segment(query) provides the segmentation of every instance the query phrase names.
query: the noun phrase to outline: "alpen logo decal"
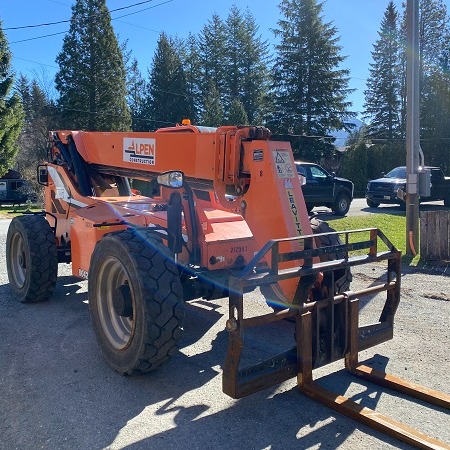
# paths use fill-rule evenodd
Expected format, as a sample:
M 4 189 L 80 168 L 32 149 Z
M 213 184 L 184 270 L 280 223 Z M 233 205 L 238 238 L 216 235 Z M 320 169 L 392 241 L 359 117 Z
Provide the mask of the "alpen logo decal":
M 127 162 L 151 165 L 155 165 L 155 156 L 156 144 L 155 139 L 149 138 L 123 138 L 123 160 Z

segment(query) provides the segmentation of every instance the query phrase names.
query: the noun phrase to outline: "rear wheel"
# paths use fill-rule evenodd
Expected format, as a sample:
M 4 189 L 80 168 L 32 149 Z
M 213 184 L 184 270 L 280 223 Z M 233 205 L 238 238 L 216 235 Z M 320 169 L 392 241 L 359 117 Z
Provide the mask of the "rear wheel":
M 350 207 L 351 201 L 350 196 L 345 193 L 341 193 L 337 196 L 333 210 L 336 215 L 343 216 L 347 213 Z
M 108 364 L 120 373 L 130 374 L 136 371 L 148 372 L 156 369 L 166 362 L 176 352 L 178 343 L 181 338 L 184 313 L 181 284 L 177 268 L 167 247 L 145 229 L 130 229 L 107 235 L 98 242 L 92 255 L 88 286 L 91 317 L 99 346 Z
M 12 220 L 8 230 L 6 245 L 6 255 L 7 269 L 10 287 L 15 297 L 22 303 L 46 301 L 53 293 L 57 279 L 58 261 L 55 237 L 52 229 L 44 216 L 40 215 L 17 216 Z
M 380 204 L 380 203 L 372 201 L 373 200 L 367 199 L 366 201 L 367 205 L 371 208 L 377 208 Z

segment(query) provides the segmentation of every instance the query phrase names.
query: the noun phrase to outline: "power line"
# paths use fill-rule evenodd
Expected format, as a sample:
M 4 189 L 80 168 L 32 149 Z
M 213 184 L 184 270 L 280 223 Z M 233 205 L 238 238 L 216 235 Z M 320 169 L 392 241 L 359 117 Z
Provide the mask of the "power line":
M 13 44 L 20 43 L 33 40 L 45 38 L 67 33 L 67 31 L 65 31 L 61 32 L 55 33 L 39 36 L 31 38 L 23 39 L 18 41 L 14 41 L 9 43 L 10 45 Z
M 28 25 L 13 27 L 4 28 L 4 31 L 9 30 L 16 30 L 29 28 L 33 28 L 47 26 L 55 25 L 63 23 L 69 23 L 71 19 L 67 19 L 69 20 L 64 20 L 53 22 L 42 23 L 40 24 Z M 127 9 L 154 1 L 155 0 L 146 0 L 130 5 L 110 10 L 110 13 L 122 10 Z
M 34 63 L 32 64 L 37 64 L 57 69 L 59 67 L 52 65 L 35 61 L 22 58 L 21 58 L 14 56 L 15 59 L 20 60 L 27 62 Z
M 163 2 L 153 6 L 146 8 L 127 14 L 117 17 L 111 19 L 111 21 L 135 14 L 154 8 L 171 2 L 175 0 L 167 0 Z M 67 33 L 67 31 L 62 31 L 64 32 L 61 32 L 50 34 L 35 37 L 31 38 L 23 39 L 18 41 L 14 41 L 9 43 L 10 45 L 13 44 L 20 43 L 37 39 L 40 39 Z M 154 1 L 152 0 L 147 0 L 150 1 Z M 156 30 L 152 30 L 150 31 L 154 31 Z M 118 9 L 114 10 L 115 11 Z

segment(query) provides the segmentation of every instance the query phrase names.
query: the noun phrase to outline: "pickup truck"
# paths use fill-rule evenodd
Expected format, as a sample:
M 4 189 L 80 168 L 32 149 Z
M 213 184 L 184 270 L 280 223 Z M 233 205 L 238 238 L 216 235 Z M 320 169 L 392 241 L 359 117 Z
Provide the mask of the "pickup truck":
M 347 214 L 353 199 L 354 185 L 351 181 L 346 179 L 337 177 L 333 174 L 328 173 L 324 168 L 317 164 L 306 162 L 297 161 L 295 162 L 298 175 L 301 180 L 303 194 L 308 211 L 311 211 L 314 206 L 324 206 L 332 209 L 333 213 L 340 216 Z
M 405 204 L 397 195 L 397 189 L 406 190 L 406 167 L 402 166 L 394 169 L 385 175 L 378 179 L 372 180 L 368 182 L 366 190 L 366 200 L 368 207 L 375 208 L 382 204 L 398 204 L 404 209 Z M 441 168 L 428 166 L 424 168 L 431 170 L 431 195 L 428 197 L 421 197 L 420 202 L 443 200 L 446 207 L 450 207 L 450 177 L 445 177 Z

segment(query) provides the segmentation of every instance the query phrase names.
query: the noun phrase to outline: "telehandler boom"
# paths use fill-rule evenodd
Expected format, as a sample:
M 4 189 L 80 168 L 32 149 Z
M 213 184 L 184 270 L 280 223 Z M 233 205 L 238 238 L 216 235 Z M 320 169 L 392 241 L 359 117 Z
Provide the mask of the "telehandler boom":
M 368 229 L 336 233 L 324 223 L 308 215 L 289 142 L 272 141 L 268 128 L 254 126 L 209 128 L 186 124 L 149 133 L 56 131 L 50 133 L 48 163 L 38 166 L 38 181 L 45 186 L 45 212 L 13 218 L 7 236 L 7 268 L 12 291 L 21 302 L 38 302 L 50 298 L 56 284 L 58 263 L 71 263 L 73 276 L 88 280 L 89 309 L 99 347 L 108 364 L 119 373 L 149 372 L 158 368 L 173 355 L 182 336 L 185 300 L 229 297 L 229 316 L 225 326 L 229 333 L 227 357 L 223 369 L 223 389 L 226 394 L 238 398 L 296 376 L 301 390 L 343 412 L 410 443 L 437 445 L 432 439 L 398 423 L 386 426 L 386 418 L 372 414 L 317 386 L 312 379 L 313 369 L 343 358 L 350 371 L 407 392 L 449 407 L 450 397 L 376 372 L 358 363 L 358 351 L 369 348 L 392 338 L 394 317 L 400 300 L 400 254 L 379 229 Z M 266 325 L 288 318 L 295 322 L 292 348 L 251 366 L 240 368 L 245 328 Z M 350 291 L 351 267 L 357 264 L 387 263 L 386 279 L 378 284 L 356 292 Z M 372 325 L 358 326 L 359 298 L 386 292 L 386 300 L 378 318 Z M 249 306 L 243 295 L 258 288 L 274 311 L 250 317 L 245 312 Z M 137 180 L 145 181 L 146 195 L 142 195 L 129 185 Z

